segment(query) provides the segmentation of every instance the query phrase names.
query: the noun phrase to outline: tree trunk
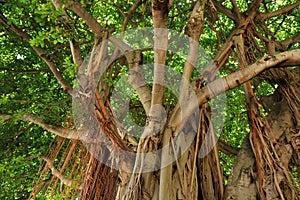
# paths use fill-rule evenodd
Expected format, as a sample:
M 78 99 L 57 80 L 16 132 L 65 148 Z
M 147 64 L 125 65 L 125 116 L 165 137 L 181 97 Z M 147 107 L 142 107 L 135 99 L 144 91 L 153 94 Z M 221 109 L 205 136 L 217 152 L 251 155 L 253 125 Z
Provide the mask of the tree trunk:
M 294 77 L 299 77 L 300 72 L 299 68 L 293 70 L 283 69 L 273 69 L 263 74 L 261 77 L 279 85 L 278 89 L 272 95 L 262 98 L 262 103 L 265 109 L 270 111 L 266 121 L 260 121 L 261 126 L 256 127 L 260 130 L 259 134 L 263 134 L 264 137 L 253 138 L 253 136 L 246 138 L 242 147 L 236 158 L 233 170 L 228 182 L 225 199 L 257 199 L 258 196 L 262 199 L 298 199 L 298 195 L 293 185 L 289 171 L 294 164 L 299 165 L 299 155 L 298 155 L 300 143 L 299 142 L 300 135 L 299 122 L 299 116 L 300 112 L 299 107 L 300 103 L 299 99 L 300 93 L 299 89 L 300 81 Z M 254 153 L 256 147 L 254 143 L 256 139 L 261 142 L 260 155 Z M 259 173 L 261 169 L 263 180 L 260 180 Z M 255 119 L 260 119 L 257 115 Z M 268 141 L 263 139 L 268 137 Z M 265 152 L 273 152 L 270 154 Z M 259 162 L 260 166 L 256 163 Z

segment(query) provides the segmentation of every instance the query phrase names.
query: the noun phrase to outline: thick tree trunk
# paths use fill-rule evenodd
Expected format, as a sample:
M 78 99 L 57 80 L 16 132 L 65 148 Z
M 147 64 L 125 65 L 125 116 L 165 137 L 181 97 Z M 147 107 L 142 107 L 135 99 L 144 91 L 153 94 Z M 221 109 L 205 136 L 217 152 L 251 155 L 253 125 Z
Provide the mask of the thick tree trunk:
M 254 156 L 252 152 L 251 146 L 249 141 L 249 137 L 247 137 L 244 142 L 241 149 L 238 154 L 236 158 L 233 170 L 231 175 L 228 181 L 228 184 L 225 197 L 226 200 L 232 199 L 245 200 L 255 200 L 257 196 L 257 191 L 252 172 L 255 160 Z
M 274 83 L 278 83 L 279 87 L 272 95 L 262 98 L 262 103 L 265 109 L 270 111 L 266 122 L 259 121 L 265 125 L 258 128 L 258 134 L 263 134 L 264 137 L 255 138 L 254 136 L 250 137 L 250 144 L 249 137 L 246 138 L 242 147 L 236 158 L 233 170 L 228 182 L 225 199 L 257 199 L 258 196 L 261 199 L 299 199 L 297 192 L 292 185 L 291 177 L 289 172 L 294 165 L 299 166 L 300 160 L 298 155 L 300 143 L 299 140 L 300 136 L 299 121 L 300 112 L 299 107 L 300 103 L 299 98 L 300 94 L 299 89 L 300 83 L 298 79 L 300 72 L 299 68 L 294 70 L 282 69 L 273 69 L 263 75 L 263 77 Z M 259 144 L 260 146 L 259 155 L 253 153 Z M 253 142 L 256 138 L 260 144 Z M 263 178 L 260 181 L 259 172 Z M 264 153 L 266 152 L 272 152 L 272 154 Z M 255 117 L 259 120 L 259 115 Z M 258 167 L 257 161 L 260 163 Z

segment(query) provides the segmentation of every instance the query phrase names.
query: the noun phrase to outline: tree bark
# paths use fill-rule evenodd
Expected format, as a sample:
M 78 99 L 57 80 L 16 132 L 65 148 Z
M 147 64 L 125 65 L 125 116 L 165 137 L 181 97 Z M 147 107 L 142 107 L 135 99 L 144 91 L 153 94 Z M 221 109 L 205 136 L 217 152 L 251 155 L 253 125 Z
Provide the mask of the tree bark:
M 295 142 L 300 137 L 299 132 L 299 124 L 298 120 L 300 115 L 299 108 L 299 98 L 300 94 L 298 89 L 300 85 L 299 79 L 294 78 L 299 76 L 300 72 L 299 68 L 293 70 L 285 69 L 273 69 L 263 74 L 262 78 L 270 81 L 279 84 L 279 88 L 271 95 L 266 97 L 261 97 L 261 102 L 266 110 L 270 110 L 269 114 L 267 118 L 268 122 L 264 122 L 266 131 L 261 131 L 258 126 L 257 130 L 259 135 L 256 139 L 250 133 L 251 146 L 249 141 L 249 137 L 246 138 L 241 149 L 236 158 L 233 170 L 228 182 L 225 199 L 257 199 L 258 197 L 268 199 L 298 199 L 297 194 L 292 185 L 289 172 L 292 162 L 299 167 L 299 157 L 294 154 L 299 151 L 300 142 Z M 261 175 L 263 178 L 261 181 L 258 174 L 257 159 L 261 168 Z M 270 136 L 264 136 L 270 139 L 264 142 L 260 134 L 268 135 L 267 131 L 270 131 Z M 255 139 L 257 140 L 256 144 L 252 141 Z M 272 155 L 267 154 L 266 151 L 272 153 Z M 259 147 L 258 152 L 254 149 Z M 259 119 L 258 115 L 256 118 Z

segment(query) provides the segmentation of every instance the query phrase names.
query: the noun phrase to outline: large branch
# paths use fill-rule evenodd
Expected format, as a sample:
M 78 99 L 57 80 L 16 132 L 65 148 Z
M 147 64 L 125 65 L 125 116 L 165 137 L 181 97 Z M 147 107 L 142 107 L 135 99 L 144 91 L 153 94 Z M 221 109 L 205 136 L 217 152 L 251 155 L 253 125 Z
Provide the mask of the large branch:
M 140 98 L 140 100 L 142 104 L 147 116 L 149 115 L 149 113 L 151 105 L 151 91 L 145 80 L 142 62 L 142 52 L 138 51 L 134 51 L 127 54 L 126 53 L 127 62 L 128 60 L 129 70 L 128 81 L 131 86 L 135 89 Z
M 180 97 L 179 95 L 180 102 L 183 102 L 182 99 L 184 97 L 189 93 L 190 79 L 192 75 L 194 68 L 195 68 L 199 52 L 198 51 L 199 46 L 199 42 L 198 42 L 204 26 L 204 10 L 206 3 L 206 1 L 197 1 L 193 9 L 191 16 L 188 21 L 187 25 L 185 29 L 185 33 L 189 36 L 189 50 L 187 58 L 187 60 L 184 65 L 184 67 L 180 89 Z
M 181 83 L 180 87 L 180 91 L 179 102 L 184 102 L 186 97 L 190 94 L 190 79 L 192 75 L 193 71 L 195 67 L 199 52 L 198 51 L 199 46 L 199 42 L 198 42 L 204 26 L 204 9 L 206 4 L 206 0 L 202 1 L 199 0 L 195 5 L 192 12 L 185 29 L 185 33 L 189 36 L 189 50 L 187 60 L 184 65 L 184 69 Z M 172 179 L 173 167 L 171 164 L 161 169 L 160 174 L 160 191 L 163 192 L 159 195 L 164 199 L 169 199 L 170 195 L 168 191 L 168 188 L 172 187 L 170 180 Z M 168 145 L 172 136 L 172 131 L 165 131 L 163 136 L 162 147 Z M 162 151 L 161 157 L 162 161 L 169 156 L 169 151 Z M 181 163 L 179 165 L 183 165 L 186 163 Z M 178 162 L 182 162 L 181 160 Z
M 222 93 L 231 89 L 235 88 L 249 80 L 255 77 L 264 71 L 271 68 L 278 67 L 296 66 L 300 66 L 300 48 L 295 50 L 288 51 L 272 56 L 264 57 L 257 61 L 253 64 L 248 66 L 245 68 L 240 70 L 221 78 L 215 80 L 209 83 L 199 91 L 197 92 L 197 96 L 198 104 L 189 103 L 187 102 L 182 115 L 174 116 L 173 115 L 174 119 L 172 120 L 173 124 L 168 124 L 173 127 L 176 128 L 176 132 L 175 136 L 178 134 L 181 128 L 185 123 L 189 117 L 199 105 L 201 105 L 209 100 Z M 179 110 L 174 111 L 174 115 L 176 115 L 176 113 L 180 113 L 180 107 Z
M 198 102 L 200 106 L 205 102 L 214 97 L 224 92 L 237 87 L 255 77 L 264 71 L 270 68 L 275 67 L 299 66 L 300 66 L 300 49 L 295 50 L 287 51 L 273 56 L 269 56 L 262 58 L 254 63 L 255 64 L 250 65 L 245 68 L 228 75 L 224 77 L 218 79 L 210 83 L 205 87 L 197 94 L 198 98 Z
M 41 117 L 37 116 L 28 115 L 24 115 L 22 116 L 18 116 L 17 118 L 24 121 L 29 121 L 33 123 L 54 134 L 64 138 L 73 139 L 79 139 L 78 133 L 76 129 L 72 130 L 68 128 L 64 128 L 59 126 L 55 126 L 47 124 L 42 121 Z
M 32 46 L 33 49 L 39 56 L 48 66 L 54 75 L 55 77 L 61 85 L 63 89 L 69 93 L 71 95 L 73 95 L 73 89 L 71 85 L 66 81 L 58 70 L 55 65 L 51 60 L 50 56 L 48 54 L 44 49 L 40 47 Z M 18 27 L 13 24 L 8 24 L 8 22 L 5 16 L 1 13 L 0 14 L 0 20 L 7 28 L 11 30 L 19 36 L 28 42 L 32 39 L 31 38 L 29 34 L 24 31 L 25 30 Z
M 154 120 L 158 122 L 149 122 L 149 125 L 156 126 L 159 124 L 159 129 L 163 126 L 162 121 L 163 122 L 162 115 L 160 110 L 162 105 L 164 93 L 164 87 L 165 65 L 168 46 L 168 34 L 167 23 L 169 8 L 169 0 L 162 1 L 158 0 L 152 0 L 151 8 L 152 10 L 154 30 L 154 79 L 152 91 L 152 96 L 150 114 L 150 120 L 154 119 Z M 162 169 L 160 173 L 161 177 L 159 187 L 159 195 L 161 199 L 167 199 L 168 193 L 168 183 L 170 171 L 166 172 L 166 169 Z M 151 185 L 150 181 L 154 182 L 152 174 L 147 173 L 144 178 L 146 183 L 147 188 Z M 157 133 L 162 130 L 153 130 L 154 134 L 158 134 Z M 163 150 L 162 155 L 162 162 L 163 162 L 165 153 Z M 156 143 L 154 150 L 157 150 L 157 145 Z M 151 197 L 154 191 L 150 191 Z M 153 108 L 159 108 L 157 111 Z M 156 104 L 161 106 L 155 107 Z
M 56 135 L 64 138 L 73 139 L 79 139 L 78 133 L 77 130 L 73 130 L 66 128 L 62 128 L 64 127 L 50 125 L 43 122 L 40 116 L 26 115 L 13 116 L 11 115 L 1 114 L 1 117 L 4 118 L 14 118 L 19 120 L 26 121 L 30 122 L 39 126 L 45 130 L 50 132 Z
M 277 16 L 288 12 L 293 9 L 297 7 L 299 7 L 300 3 L 300 1 L 297 1 L 297 2 L 286 6 L 283 8 L 273 12 L 267 13 L 262 13 L 258 15 L 258 18 L 263 21 L 269 18 Z

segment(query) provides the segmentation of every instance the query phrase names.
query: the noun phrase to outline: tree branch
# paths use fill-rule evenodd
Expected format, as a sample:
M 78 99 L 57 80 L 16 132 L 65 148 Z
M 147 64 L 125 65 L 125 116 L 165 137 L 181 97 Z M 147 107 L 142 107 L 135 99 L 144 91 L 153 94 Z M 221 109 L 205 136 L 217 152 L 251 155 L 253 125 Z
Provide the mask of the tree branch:
M 43 122 L 40 116 L 26 115 L 18 115 L 0 114 L 1 118 L 5 120 L 6 119 L 8 119 L 13 118 L 18 120 L 27 121 L 39 126 L 45 130 L 50 132 L 56 135 L 64 138 L 73 139 L 79 139 L 79 136 L 77 130 L 73 130 L 66 128 L 65 128 L 58 126 L 54 126 L 47 124 Z
M 183 76 L 187 81 L 189 81 L 191 76 L 197 60 L 198 50 L 199 43 L 198 42 L 204 26 L 204 10 L 206 1 L 197 1 L 197 2 L 194 7 L 190 19 L 189 17 L 188 23 L 185 30 L 185 33 L 191 38 L 190 43 L 190 47 L 187 60 L 184 67 Z
M 168 38 L 167 21 L 169 8 L 168 1 L 153 0 L 151 6 L 152 10 L 154 30 L 154 75 L 152 93 L 151 107 L 157 104 L 161 105 L 163 100 L 164 88 L 164 78 L 165 70 L 164 66 L 166 61 L 166 57 L 168 46 Z M 153 117 L 158 117 L 154 114 L 153 112 Z M 151 116 L 151 110 L 150 113 Z
M 300 32 L 298 32 L 294 37 L 290 38 L 288 38 L 280 42 L 284 47 L 285 48 L 294 43 L 299 43 L 300 41 Z
M 299 7 L 300 3 L 300 1 L 296 1 L 298 2 L 288 5 L 285 7 L 276 11 L 268 13 L 262 13 L 257 16 L 257 18 L 258 18 L 263 21 L 269 18 L 280 15 L 284 13 L 286 13 L 293 9 L 297 7 Z
M 74 12 L 85 21 L 90 28 L 94 31 L 94 33 L 98 35 L 107 30 L 100 25 L 93 16 L 90 15 L 80 4 L 71 0 L 69 1 L 70 7 L 70 9 Z M 125 53 L 126 58 L 130 64 L 130 68 L 134 70 L 137 69 L 135 64 L 132 59 L 136 56 L 136 54 L 130 46 L 125 43 L 121 40 L 114 37 L 111 37 L 107 40 L 109 40 L 118 48 L 124 53 L 127 52 L 131 52 L 126 54 Z M 149 105 L 150 104 L 149 100 L 149 96 L 151 96 L 151 92 L 149 88 L 146 84 L 144 84 L 137 88 L 139 96 L 143 105 L 143 106 L 148 114 L 150 108 Z M 132 73 L 131 77 L 133 81 L 135 75 L 140 75 L 142 74 Z M 137 77 L 137 81 L 143 79 L 143 77 Z M 139 5 L 139 4 L 134 6 L 130 9 L 137 9 L 134 7 Z
M 64 128 L 59 126 L 55 126 L 49 125 L 43 122 L 40 116 L 24 115 L 22 116 L 18 116 L 17 118 L 24 121 L 29 121 L 37 125 L 38 125 L 44 129 L 54 134 L 64 138 L 73 139 L 75 140 L 79 138 L 78 133 L 76 129 L 75 130 L 67 129 L 69 128 Z
M 181 117 L 179 114 L 177 118 L 175 113 L 180 113 L 180 108 L 178 107 L 174 112 L 172 116 L 174 120 L 170 120 L 169 126 L 176 127 L 176 132 L 174 136 L 175 138 L 189 117 L 199 105 L 201 105 L 216 96 L 224 92 L 237 87 L 255 77 L 264 71 L 271 68 L 276 67 L 300 66 L 300 48 L 295 50 L 288 51 L 272 56 L 264 57 L 254 63 L 255 64 L 250 65 L 245 68 L 240 70 L 221 78 L 215 80 L 209 83 L 203 88 L 199 91 L 197 91 L 198 104 L 191 103 L 187 102 Z
M 250 65 L 245 68 L 228 75 L 228 76 L 220 78 L 208 84 L 207 87 L 203 88 L 198 95 L 198 101 L 199 105 L 203 104 L 203 103 L 212 98 L 226 91 L 234 88 L 242 84 L 263 72 L 263 71 L 273 67 L 300 66 L 300 48 L 295 50 L 287 51 L 273 56 L 269 56 L 262 58 L 254 63 L 255 64 Z
M 167 0 L 163 1 L 159 0 L 152 0 L 151 5 L 152 15 L 154 30 L 154 74 L 152 91 L 151 106 L 149 116 L 149 122 L 148 126 L 151 130 L 151 134 L 159 135 L 164 125 L 164 117 L 162 108 L 164 92 L 165 68 L 166 58 L 168 46 L 168 34 L 167 23 L 169 10 L 172 4 L 172 0 Z M 151 173 L 147 173 L 143 175 L 144 186 L 143 190 L 147 193 L 150 194 L 150 198 L 152 198 L 154 193 L 155 184 L 155 180 Z M 157 142 L 153 142 L 156 140 L 151 138 L 150 140 L 141 140 L 139 144 L 139 148 L 145 142 L 146 148 L 140 149 L 143 151 L 148 151 L 157 150 L 158 146 Z M 160 190 L 159 195 L 161 199 L 166 199 L 165 196 L 167 196 L 168 191 L 164 189 L 167 184 L 165 180 L 166 176 L 161 175 L 165 173 L 161 172 L 160 186 Z M 141 197 L 145 198 L 146 194 Z M 144 132 L 142 135 L 145 135 L 145 130 Z M 156 138 L 160 138 L 157 135 Z M 163 154 L 162 157 L 163 160 Z
M 137 68 L 137 64 L 140 64 L 138 60 L 140 59 L 136 60 L 137 57 L 141 56 L 141 52 L 134 52 L 132 47 L 127 44 L 121 40 L 115 37 L 109 37 L 108 40 L 110 41 L 118 48 L 124 53 L 127 52 L 130 52 L 125 54 L 125 56 L 129 64 L 130 69 L 133 73 L 130 75 L 130 79 L 131 83 L 135 84 L 134 87 L 137 91 L 138 93 L 144 108 L 145 108 L 146 113 L 148 113 L 150 108 L 151 99 L 149 101 L 149 96 L 151 97 L 151 92 L 147 84 L 143 82 L 144 78 L 145 77 L 136 77 L 138 76 L 142 76 L 144 75 L 140 73 L 139 67 Z M 78 3 L 74 2 L 73 0 L 69 1 L 70 7 L 70 9 L 74 12 L 85 21 L 90 28 L 98 35 L 107 30 L 104 28 Z M 136 84 L 132 81 L 133 80 L 136 79 L 135 82 L 138 82 L 139 86 L 135 88 Z M 134 73 L 138 69 L 139 73 Z
M 240 149 L 240 148 L 233 147 L 225 142 L 220 140 L 219 140 L 217 144 L 218 145 L 218 149 L 227 155 L 229 155 L 236 156 L 238 153 Z
M 15 70 L 11 69 L 3 68 L 0 67 L 0 71 L 7 71 L 11 72 L 15 74 L 22 73 L 37 74 L 43 72 L 49 72 L 49 71 L 48 69 L 32 70 Z
M 33 49 L 38 55 L 48 66 L 54 75 L 55 77 L 61 85 L 64 90 L 68 92 L 72 97 L 73 94 L 73 89 L 71 85 L 66 81 L 58 70 L 53 62 L 52 62 L 50 57 L 46 51 L 40 47 L 32 46 Z M 24 30 L 18 27 L 13 24 L 8 24 L 8 22 L 4 15 L 1 12 L 0 15 L 0 20 L 6 27 L 14 32 L 19 36 L 28 42 L 32 39 L 31 38 L 29 34 L 24 31 Z
M 81 65 L 83 62 L 82 56 L 81 54 L 80 47 L 78 43 L 72 40 L 70 40 L 70 47 L 73 59 L 73 61 L 77 66 L 81 66 Z
M 81 54 L 79 43 L 73 40 L 70 40 L 70 47 L 73 59 L 74 64 L 78 65 L 76 66 L 81 66 L 81 65 L 83 61 Z M 61 0 L 52 0 L 52 2 L 54 6 L 57 10 L 62 9 L 63 19 L 65 20 L 69 20 L 69 17 L 65 11 L 62 6 L 62 4 Z
M 69 8 L 85 21 L 86 23 L 96 35 L 101 35 L 102 31 L 103 32 L 107 30 L 101 26 L 94 17 L 83 8 L 80 3 L 76 2 L 72 0 L 68 0 L 70 1 L 67 1 L 67 5 L 69 5 Z
M 131 86 L 135 89 L 140 98 L 140 100 L 142 104 L 147 116 L 149 115 L 149 113 L 151 105 L 151 91 L 145 80 L 144 75 L 142 64 L 142 52 L 138 51 L 134 51 L 127 54 L 126 53 L 127 62 L 128 60 L 129 70 L 128 81 Z
M 243 22 L 243 23 L 238 26 L 231 34 L 227 39 L 225 43 L 222 47 L 218 52 L 213 61 L 213 62 L 204 69 L 201 74 L 205 79 L 210 81 L 214 79 L 220 67 L 225 63 L 229 56 L 231 52 L 234 43 L 233 42 L 234 36 L 242 34 L 246 31 L 249 25 L 252 22 L 256 15 L 257 11 L 258 8 L 256 4 L 258 4 L 263 0 L 257 0 L 252 6 L 251 10 L 248 11 L 248 16 Z
M 216 7 L 217 11 L 218 11 L 224 14 L 229 18 L 233 20 L 235 19 L 235 17 L 230 9 L 229 9 L 225 7 L 219 2 L 216 0 L 212 0 L 213 5 Z
M 122 28 L 122 32 L 124 32 L 126 29 L 128 23 L 130 19 L 134 13 L 137 8 L 142 4 L 143 0 L 140 0 L 136 1 L 128 11 L 128 12 L 124 14 L 124 20 Z
M 233 7 L 232 11 L 233 11 L 235 17 L 236 15 L 237 19 L 234 21 L 239 22 L 242 20 L 242 17 L 239 9 L 237 4 L 235 0 L 231 0 L 231 3 Z
M 52 175 L 53 175 L 59 179 L 62 183 L 69 187 L 74 183 L 74 180 L 72 180 L 68 179 L 64 176 L 55 168 L 54 163 L 53 161 L 46 157 L 42 156 L 40 157 L 45 161 L 46 161 L 47 166 L 49 167 L 52 173 Z M 78 189 L 82 189 L 82 185 L 80 185 Z
M 186 34 L 190 37 L 189 42 L 189 50 L 187 58 L 187 61 L 185 62 L 180 89 L 180 97 L 179 95 L 180 102 L 184 102 L 183 98 L 184 98 L 188 95 L 189 91 L 190 83 L 190 79 L 191 77 L 197 61 L 198 55 L 199 42 L 198 42 L 204 26 L 204 9 L 206 4 L 206 0 L 202 1 L 197 1 L 193 9 L 191 16 L 188 21 L 185 31 Z

